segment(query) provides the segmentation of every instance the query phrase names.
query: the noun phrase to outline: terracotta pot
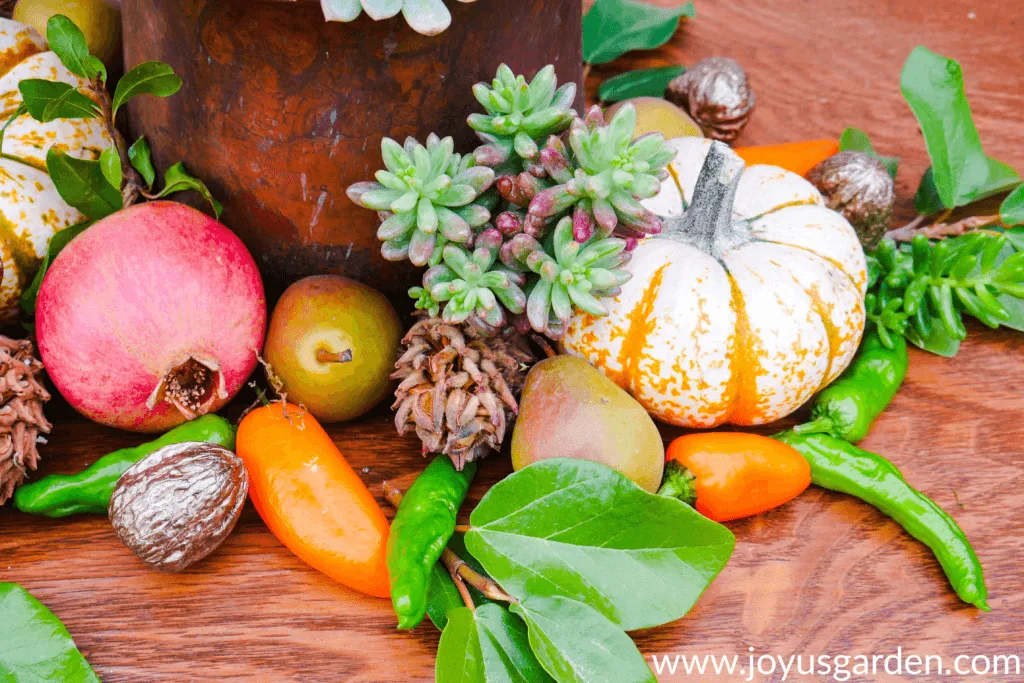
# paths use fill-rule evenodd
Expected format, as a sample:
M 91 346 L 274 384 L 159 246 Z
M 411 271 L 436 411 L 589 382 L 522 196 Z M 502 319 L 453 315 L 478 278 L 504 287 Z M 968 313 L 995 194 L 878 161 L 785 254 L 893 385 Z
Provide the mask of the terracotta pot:
M 255 254 L 271 287 L 314 273 L 343 273 L 396 296 L 419 277 L 410 264 L 383 261 L 375 234 L 379 221 L 374 213 L 351 204 L 344 189 L 353 182 L 370 179 L 381 166 L 379 138 L 455 134 L 458 148 L 470 149 L 475 140 L 464 123 L 467 114 L 481 109 L 470 93 L 473 83 L 491 79 L 502 60 L 519 73 L 530 75 L 549 62 L 555 64 L 561 81 L 581 79 L 581 0 L 483 0 L 470 4 L 451 2 L 453 26 L 440 36 L 428 37 L 412 32 L 401 18 L 376 23 L 364 15 L 351 24 L 325 23 L 316 0 L 123 0 L 126 67 L 148 60 L 165 60 L 185 80 L 181 92 L 172 98 L 137 97 L 129 106 L 132 136 L 146 135 L 158 169 L 182 160 L 225 204 L 222 220 L 239 234 Z

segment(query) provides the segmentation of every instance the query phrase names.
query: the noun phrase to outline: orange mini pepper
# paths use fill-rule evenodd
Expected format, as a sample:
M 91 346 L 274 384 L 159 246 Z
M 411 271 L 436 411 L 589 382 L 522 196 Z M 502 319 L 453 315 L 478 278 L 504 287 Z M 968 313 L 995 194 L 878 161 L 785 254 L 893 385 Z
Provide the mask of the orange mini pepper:
M 778 166 L 803 176 L 819 163 L 839 152 L 839 141 L 834 139 L 819 139 L 779 144 L 738 148 L 734 150 L 748 165 L 763 164 Z
M 273 534 L 291 551 L 306 563 L 344 585 L 366 594 L 383 598 L 390 597 L 385 551 L 389 528 L 388 521 L 373 496 L 314 417 L 300 407 L 275 402 L 251 411 L 239 425 L 236 441 L 237 453 L 244 462 L 250 478 L 250 496 L 258 512 Z
M 735 432 L 706 432 L 682 436 L 673 441 L 667 450 L 667 468 L 660 494 L 679 498 L 692 505 L 703 515 L 715 521 L 727 521 L 761 513 L 786 503 L 804 491 L 811 484 L 810 465 L 796 449 L 773 439 L 755 434 Z

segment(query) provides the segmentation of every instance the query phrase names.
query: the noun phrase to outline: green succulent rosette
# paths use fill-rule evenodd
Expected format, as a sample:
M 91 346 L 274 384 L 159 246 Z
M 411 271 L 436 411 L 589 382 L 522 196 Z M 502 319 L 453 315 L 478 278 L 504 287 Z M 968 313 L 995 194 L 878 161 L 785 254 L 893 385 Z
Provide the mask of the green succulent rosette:
M 425 146 L 410 137 L 403 146 L 388 137 L 382 140 L 382 157 L 386 168 L 375 174 L 377 182 L 356 183 L 348 188 L 347 195 L 358 205 L 389 214 L 378 230 L 377 237 L 383 241 L 382 255 L 393 262 L 408 259 L 416 266 L 439 263 L 444 245 L 449 243 L 464 244 L 470 241 L 474 229 L 483 226 L 490 218 L 490 211 L 484 206 L 473 202 L 494 183 L 494 170 L 476 165 L 472 156 L 455 154 L 452 137 L 441 138 L 431 133 Z

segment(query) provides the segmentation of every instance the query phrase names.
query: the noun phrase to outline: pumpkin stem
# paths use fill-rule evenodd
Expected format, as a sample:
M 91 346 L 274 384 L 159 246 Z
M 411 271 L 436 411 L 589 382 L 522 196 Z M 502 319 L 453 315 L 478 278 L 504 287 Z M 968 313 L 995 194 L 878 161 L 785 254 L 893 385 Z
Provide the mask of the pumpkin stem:
M 713 141 L 695 185 L 692 201 L 681 220 L 680 231 L 691 238 L 695 246 L 710 254 L 718 237 L 727 234 L 732 224 L 732 210 L 740 178 L 745 165 L 742 159 L 723 142 Z

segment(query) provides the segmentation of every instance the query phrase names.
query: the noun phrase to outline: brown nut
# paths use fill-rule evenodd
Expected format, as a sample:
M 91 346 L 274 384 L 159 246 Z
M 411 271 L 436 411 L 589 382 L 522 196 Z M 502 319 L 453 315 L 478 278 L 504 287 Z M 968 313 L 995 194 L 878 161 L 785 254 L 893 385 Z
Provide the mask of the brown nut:
M 164 572 L 179 572 L 212 553 L 231 533 L 241 513 L 248 491 L 248 476 L 241 459 L 221 446 L 199 442 L 185 442 L 166 446 L 155 451 L 128 469 L 117 482 L 109 503 L 109 518 L 120 541 L 149 566 Z
M 843 215 L 855 229 L 863 246 L 868 249 L 875 248 L 888 228 L 895 199 L 894 182 L 883 162 L 877 158 L 860 151 L 843 151 L 821 162 L 809 171 L 806 177 L 822 194 L 828 206 Z
M 709 57 L 700 60 L 681 75 L 670 81 L 664 98 L 685 109 L 701 128 L 706 136 L 713 139 L 730 142 L 738 136 L 747 123 L 756 104 L 756 97 L 749 85 L 746 72 L 736 60 L 726 57 Z

